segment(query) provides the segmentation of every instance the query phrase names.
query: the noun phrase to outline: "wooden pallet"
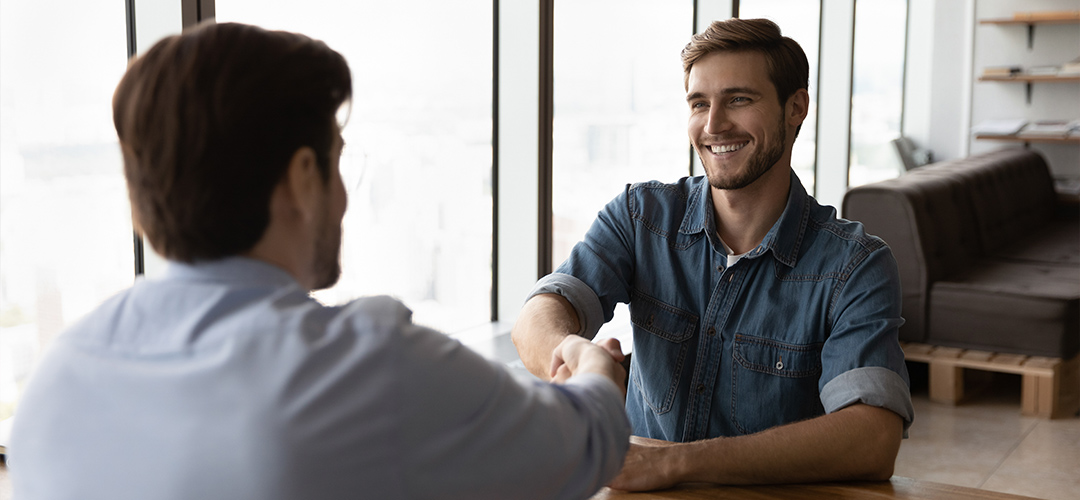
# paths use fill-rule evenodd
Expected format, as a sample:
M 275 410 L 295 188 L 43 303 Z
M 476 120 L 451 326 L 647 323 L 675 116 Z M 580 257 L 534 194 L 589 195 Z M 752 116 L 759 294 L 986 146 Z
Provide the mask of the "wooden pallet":
M 1024 415 L 1046 418 L 1066 418 L 1075 416 L 1080 409 L 1080 354 L 1069 360 L 1054 358 L 990 352 L 901 342 L 907 361 L 928 363 L 930 400 L 937 402 L 955 404 L 963 398 L 964 388 L 963 369 L 971 369 L 1018 374 L 1022 375 L 1021 408 Z

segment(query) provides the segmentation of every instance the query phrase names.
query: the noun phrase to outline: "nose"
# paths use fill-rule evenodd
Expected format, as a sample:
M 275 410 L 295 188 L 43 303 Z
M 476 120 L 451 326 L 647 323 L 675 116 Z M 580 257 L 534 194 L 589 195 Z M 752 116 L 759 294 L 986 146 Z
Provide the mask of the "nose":
M 711 106 L 709 110 L 708 120 L 706 124 L 705 132 L 710 135 L 718 135 L 731 128 L 731 122 L 729 121 L 726 113 L 722 106 Z

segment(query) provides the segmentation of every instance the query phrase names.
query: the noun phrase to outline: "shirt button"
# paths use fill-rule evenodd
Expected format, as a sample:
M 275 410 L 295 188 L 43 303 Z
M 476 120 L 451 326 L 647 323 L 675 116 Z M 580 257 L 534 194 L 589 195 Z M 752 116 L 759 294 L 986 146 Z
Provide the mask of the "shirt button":
M 697 387 L 697 393 L 699 394 L 703 394 L 705 391 L 705 385 L 703 384 L 699 384 Z
M 711 336 L 715 336 L 716 332 L 714 327 L 710 327 L 707 332 L 708 335 Z

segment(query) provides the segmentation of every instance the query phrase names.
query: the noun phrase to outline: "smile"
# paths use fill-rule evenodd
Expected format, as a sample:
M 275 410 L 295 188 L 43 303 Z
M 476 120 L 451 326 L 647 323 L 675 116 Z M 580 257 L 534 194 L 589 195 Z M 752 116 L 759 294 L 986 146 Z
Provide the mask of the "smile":
M 736 144 L 722 145 L 715 145 L 709 146 L 713 154 L 729 153 L 736 151 L 741 149 L 749 143 L 749 141 Z

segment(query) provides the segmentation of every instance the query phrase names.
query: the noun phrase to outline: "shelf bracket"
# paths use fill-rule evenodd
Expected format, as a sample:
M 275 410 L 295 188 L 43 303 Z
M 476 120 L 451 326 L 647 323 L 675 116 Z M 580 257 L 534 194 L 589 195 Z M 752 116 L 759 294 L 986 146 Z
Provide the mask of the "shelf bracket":
M 1035 24 L 1027 24 L 1028 32 L 1028 49 L 1030 52 L 1033 48 L 1035 29 Z
M 1026 82 L 1026 104 L 1030 106 L 1032 101 L 1032 89 L 1033 83 L 1029 81 L 1030 82 Z

